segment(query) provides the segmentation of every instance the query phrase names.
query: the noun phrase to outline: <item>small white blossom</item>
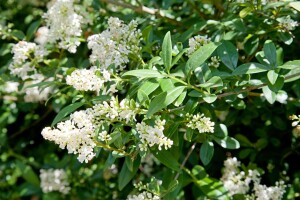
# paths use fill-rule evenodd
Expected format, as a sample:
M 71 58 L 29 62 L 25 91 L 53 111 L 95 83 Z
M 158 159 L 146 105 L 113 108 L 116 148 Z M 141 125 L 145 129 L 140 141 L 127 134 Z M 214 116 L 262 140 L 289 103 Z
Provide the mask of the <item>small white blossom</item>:
M 100 141 L 108 141 L 112 139 L 111 136 L 106 132 L 108 131 L 103 131 L 99 133 L 98 138 Z
M 51 192 L 56 191 L 60 192 L 64 194 L 68 194 L 71 188 L 70 188 L 67 175 L 63 169 L 41 169 L 40 172 L 40 178 L 41 180 L 40 185 L 44 193 L 48 193 Z
M 139 43 L 141 39 L 141 35 L 140 30 L 136 29 L 137 25 L 136 21 L 131 21 L 127 26 L 124 22 L 117 18 L 110 17 L 108 21 L 108 30 L 103 31 L 102 33 L 93 35 L 88 38 L 88 48 L 92 50 L 92 53 L 90 57 L 90 61 L 94 64 L 97 60 L 99 62 L 102 69 L 106 69 L 113 64 L 118 72 L 124 69 L 126 64 L 129 62 L 129 54 L 137 55 L 140 50 Z
M 77 48 L 80 44 L 80 37 L 82 33 L 81 26 L 83 21 L 83 17 L 76 13 L 73 4 L 73 0 L 56 0 L 44 15 L 45 20 L 49 29 L 48 36 L 48 42 L 54 43 L 58 42 L 59 47 L 67 50 L 72 53 L 75 53 Z
M 3 92 L 9 93 L 18 92 L 18 88 L 19 84 L 18 82 L 8 81 L 6 82 L 5 82 L 3 90 L 5 91 Z
M 13 46 L 12 51 L 13 57 L 12 62 L 9 66 L 9 69 L 11 74 L 19 77 L 23 80 L 25 80 L 32 77 L 31 76 L 31 75 L 36 73 L 35 64 L 31 61 L 34 60 L 37 62 L 43 61 L 43 57 L 47 55 L 47 51 L 42 47 L 37 45 L 34 43 L 23 41 L 21 41 L 14 45 Z
M 35 36 L 36 36 L 34 41 L 39 44 L 42 45 L 46 44 L 48 40 L 48 37 L 49 31 L 48 27 L 44 26 L 40 27 L 37 31 Z
M 213 133 L 214 131 L 214 127 L 215 123 L 211 121 L 211 119 L 207 117 L 204 116 L 204 114 L 198 115 L 200 114 L 194 115 L 187 114 L 188 122 L 186 126 L 192 129 L 198 129 L 199 133 L 203 133 L 208 132 Z
M 202 46 L 211 42 L 210 38 L 207 38 L 207 36 L 202 36 L 198 35 L 196 36 L 195 36 L 189 39 L 189 43 L 188 56 L 190 56 Z
M 254 187 L 255 194 L 256 198 L 256 200 L 277 200 L 282 199 L 285 192 L 285 186 L 283 181 L 279 181 L 281 182 L 276 182 L 276 185 L 274 186 L 268 187 L 265 185 L 255 184 Z
M 279 18 L 277 18 L 277 20 L 279 23 L 279 25 L 281 29 L 281 31 L 288 32 L 292 31 L 293 30 L 299 25 L 298 22 L 297 22 L 290 18 L 289 14 L 288 16 L 283 17 Z
M 160 197 L 149 192 L 147 192 L 145 191 L 141 193 L 136 195 L 129 195 L 127 198 L 127 200 L 158 200 L 162 199 Z
M 155 145 L 158 145 L 158 149 L 161 150 L 163 145 L 165 149 L 171 148 L 172 144 L 173 146 L 173 141 L 166 137 L 163 133 L 165 122 L 165 120 L 156 119 L 155 121 L 155 125 L 154 126 L 150 126 L 145 123 L 146 122 L 137 123 L 136 125 L 136 129 L 139 134 L 139 136 L 141 140 L 142 145 L 139 145 L 141 151 L 145 151 L 145 144 L 149 145 L 151 147 Z

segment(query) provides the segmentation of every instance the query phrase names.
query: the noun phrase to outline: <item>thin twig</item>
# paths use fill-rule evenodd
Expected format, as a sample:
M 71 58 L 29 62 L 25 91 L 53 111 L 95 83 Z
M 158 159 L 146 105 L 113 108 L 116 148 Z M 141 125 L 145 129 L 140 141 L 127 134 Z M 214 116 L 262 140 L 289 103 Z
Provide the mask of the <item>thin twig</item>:
M 125 8 L 128 8 L 136 12 L 136 13 L 145 14 L 149 14 L 157 16 L 159 18 L 163 18 L 167 20 L 174 25 L 181 25 L 182 23 L 176 20 L 166 16 L 161 10 L 157 9 L 150 8 L 143 5 L 137 6 L 132 5 L 127 3 L 123 1 L 109 0 L 100 0 L 100 2 L 111 4 Z
M 193 144 L 189 150 L 183 161 L 180 166 L 180 169 L 177 173 L 174 178 L 174 180 L 177 180 L 179 176 L 180 172 L 184 167 L 188 159 L 195 148 L 196 144 L 197 143 L 193 143 Z

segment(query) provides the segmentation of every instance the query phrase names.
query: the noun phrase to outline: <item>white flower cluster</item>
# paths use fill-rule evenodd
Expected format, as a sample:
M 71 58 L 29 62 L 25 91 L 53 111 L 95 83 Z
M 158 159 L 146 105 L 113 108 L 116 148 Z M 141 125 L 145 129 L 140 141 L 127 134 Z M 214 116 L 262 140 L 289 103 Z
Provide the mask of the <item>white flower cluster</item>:
M 215 123 L 211 121 L 211 119 L 207 117 L 204 116 L 204 114 L 198 115 L 200 114 L 195 115 L 187 114 L 188 122 L 186 125 L 188 127 L 192 129 L 198 129 L 199 133 L 203 133 L 208 132 L 213 133 L 214 131 L 214 127 Z
M 293 115 L 289 117 L 291 119 L 289 120 L 294 120 L 296 121 L 292 122 L 292 126 L 297 127 L 295 126 L 300 126 L 300 115 L 296 116 L 298 115 Z
M 141 38 L 141 34 L 140 30 L 136 28 L 138 24 L 134 21 L 131 21 L 127 26 L 124 22 L 118 18 L 110 17 L 108 20 L 108 30 L 103 31 L 102 33 L 93 35 L 88 38 L 88 48 L 92 50 L 92 54 L 90 56 L 90 61 L 93 63 L 99 62 L 102 69 L 106 69 L 113 64 L 118 72 L 124 69 L 126 64 L 129 62 L 128 54 L 137 55 L 140 50 L 139 45 Z
M 172 144 L 173 146 L 173 141 L 166 137 L 163 133 L 165 122 L 165 120 L 156 119 L 155 121 L 155 125 L 154 126 L 150 126 L 145 123 L 146 122 L 138 123 L 136 125 L 136 129 L 138 133 L 141 140 L 141 145 L 140 143 L 139 147 L 141 151 L 146 151 L 148 145 L 151 147 L 157 144 L 158 145 L 158 149 L 161 150 L 163 145 L 165 149 L 171 148 Z
M 130 105 L 130 100 L 126 99 L 123 99 L 119 104 L 115 97 L 111 97 L 113 98 L 108 102 L 103 102 L 94 106 L 92 112 L 95 117 L 95 118 L 108 120 L 112 122 L 117 121 L 126 121 L 124 122 L 128 123 L 131 121 L 136 121 L 135 116 L 138 112 L 138 104 L 136 108 L 132 108 Z
M 70 188 L 67 175 L 65 171 L 62 169 L 41 169 L 40 172 L 40 178 L 41 180 L 40 185 L 42 189 L 43 192 L 46 193 L 56 191 L 60 192 L 64 194 L 68 194 L 71 188 Z
M 208 63 L 208 66 L 218 68 L 220 64 L 220 60 L 219 57 L 215 56 L 211 57 L 211 62 Z
M 110 81 L 110 74 L 107 70 L 103 69 L 101 73 L 99 69 L 98 71 L 95 66 L 90 69 L 78 69 L 74 70 L 71 74 L 66 77 L 66 83 L 69 85 L 73 86 L 76 90 L 83 91 L 93 91 L 97 92 L 98 95 L 101 89 L 103 90 L 104 83 Z M 114 90 L 110 90 L 107 92 L 116 92 L 115 88 Z M 102 74 L 102 76 L 99 75 Z
M 5 83 L 3 89 L 4 92 L 9 93 L 18 92 L 18 88 L 19 84 L 18 82 L 8 81 L 6 82 Z
M 246 174 L 243 170 L 241 172 L 239 168 L 241 164 L 235 157 L 233 158 L 228 158 L 224 163 L 225 169 L 224 167 L 223 175 L 221 179 L 225 187 L 228 191 L 229 196 L 232 196 L 236 194 L 242 194 L 246 195 L 250 189 L 250 183 L 253 183 L 254 187 L 253 188 L 254 194 L 251 194 L 257 197 L 255 199 L 264 200 L 277 200 L 282 199 L 283 195 L 285 192 L 285 186 L 283 181 L 277 182 L 276 185 L 277 186 L 269 187 L 260 184 L 261 179 L 260 174 L 257 170 L 249 170 Z
M 12 51 L 13 57 L 12 62 L 9 66 L 9 69 L 11 74 L 19 77 L 23 80 L 25 80 L 29 78 L 32 78 L 31 75 L 36 73 L 36 71 L 34 63 L 36 63 L 42 61 L 43 57 L 47 55 L 47 51 L 43 48 L 41 46 L 37 45 L 34 43 L 23 41 L 21 41 L 16 44 L 13 45 Z
M 189 43 L 188 56 L 190 56 L 202 46 L 206 44 L 210 43 L 211 39 L 206 36 L 202 36 L 199 35 L 195 36 L 189 39 Z
M 158 200 L 162 199 L 160 197 L 149 192 L 147 192 L 145 191 L 141 193 L 136 195 L 129 195 L 127 198 L 127 200 Z
M 103 122 L 102 120 L 113 122 L 117 120 L 122 121 L 126 121 L 127 124 L 130 120 L 135 120 L 137 109 L 132 109 L 129 107 L 130 101 L 126 99 L 122 100 L 119 104 L 114 96 L 109 103 L 105 102 L 96 105 L 92 107 L 85 110 L 77 111 L 70 115 L 70 119 L 63 122 L 58 123 L 57 128 L 53 128 L 47 127 L 42 130 L 42 134 L 45 139 L 52 141 L 59 145 L 61 149 L 67 148 L 68 153 L 78 154 L 78 160 L 81 162 L 87 162 L 92 159 L 95 155 L 94 150 L 93 150 L 96 145 L 94 139 L 96 131 L 96 128 L 100 126 Z M 102 141 L 109 141 L 112 137 L 105 131 L 101 131 L 98 136 L 98 139 Z
M 279 21 L 279 25 L 281 29 L 281 31 L 285 32 L 289 32 L 293 30 L 299 25 L 297 21 L 295 21 L 292 19 L 291 19 L 289 15 L 284 17 L 278 18 L 277 19 L 278 23 Z
M 53 129 L 49 127 L 44 128 L 41 133 L 44 138 L 48 140 L 52 141 L 59 145 L 61 149 L 67 148 L 68 153 L 78 154 L 78 158 L 79 162 L 87 162 L 92 159 L 95 155 L 93 149 L 96 145 L 93 139 L 95 132 L 95 126 L 92 122 L 92 118 L 93 116 L 89 114 L 89 109 L 83 111 L 77 111 L 73 113 L 70 117 L 70 119 L 63 122 L 58 123 L 57 128 Z
M 53 43 L 58 42 L 59 47 L 67 50 L 72 53 L 76 52 L 77 48 L 80 44 L 80 37 L 82 33 L 81 26 L 83 21 L 83 17 L 75 12 L 74 6 L 73 4 L 73 0 L 56 0 L 53 4 L 44 15 L 45 20 L 49 29 L 47 34 L 47 38 L 48 42 Z
M 24 86 L 21 92 L 25 94 L 24 99 L 25 102 L 34 102 L 32 103 L 46 101 L 51 93 L 53 93 L 53 88 L 49 87 L 48 87 L 41 89 L 40 90 L 38 86 L 33 87 L 29 87 L 30 85 L 37 84 L 44 81 L 45 79 L 45 77 L 43 75 L 39 74 L 35 74 L 33 79 L 24 83 Z M 51 78 L 47 80 L 49 81 L 54 79 L 52 78 Z

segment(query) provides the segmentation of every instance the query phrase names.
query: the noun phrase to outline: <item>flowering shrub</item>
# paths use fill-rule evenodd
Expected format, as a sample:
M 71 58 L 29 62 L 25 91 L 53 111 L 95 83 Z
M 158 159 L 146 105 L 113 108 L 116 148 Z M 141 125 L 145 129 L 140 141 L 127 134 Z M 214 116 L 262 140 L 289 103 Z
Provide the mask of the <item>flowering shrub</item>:
M 300 3 L 292 0 L 280 1 L 212 1 L 208 0 L 196 1 L 171 0 L 155 1 L 74 0 L 26 1 L 11 0 L 0 4 L 0 61 L 1 65 L 0 88 L 0 160 L 0 199 L 17 199 L 25 197 L 52 199 L 253 199 L 294 199 L 299 196 L 300 176 L 299 166 L 295 161 L 299 155 L 300 62 L 297 57 L 299 38 L 298 26 Z

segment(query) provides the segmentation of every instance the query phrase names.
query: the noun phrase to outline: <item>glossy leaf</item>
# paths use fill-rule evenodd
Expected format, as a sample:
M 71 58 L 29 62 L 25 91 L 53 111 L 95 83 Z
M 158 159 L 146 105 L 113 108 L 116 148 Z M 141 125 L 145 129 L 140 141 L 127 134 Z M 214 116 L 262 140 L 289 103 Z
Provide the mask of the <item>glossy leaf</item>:
M 121 190 L 129 183 L 136 174 L 140 165 L 140 159 L 139 157 L 135 159 L 134 159 L 133 163 L 132 170 L 129 169 L 127 164 L 124 162 L 121 170 L 118 177 L 118 189 Z
M 63 108 L 56 116 L 53 121 L 51 125 L 52 126 L 56 125 L 57 123 L 61 121 L 67 116 L 71 113 L 79 108 L 85 104 L 84 102 L 77 102 L 72 104 L 71 104 Z
M 226 67 L 232 71 L 236 68 L 238 60 L 238 53 L 235 46 L 230 42 L 228 41 L 224 41 L 217 49 L 218 56 L 219 56 L 221 60 L 225 65 Z
M 123 78 L 125 76 L 134 76 L 142 79 L 147 78 L 163 78 L 164 76 L 164 75 L 160 73 L 160 72 L 156 70 L 145 69 L 142 69 L 138 70 L 132 70 L 127 72 L 123 74 Z
M 203 164 L 205 165 L 209 164 L 214 154 L 214 147 L 213 142 L 209 141 L 206 140 L 201 146 L 200 151 L 200 158 Z
M 180 165 L 179 164 L 172 153 L 168 150 L 163 149 L 159 151 L 156 151 L 158 150 L 152 151 L 152 152 L 155 157 L 163 164 L 169 168 L 176 171 L 180 171 L 179 170 Z
M 154 98 L 150 103 L 147 115 L 149 117 L 158 111 L 166 107 L 175 101 L 185 89 L 185 86 L 180 86 L 168 91 L 163 92 Z
M 274 85 L 279 75 L 273 70 L 270 70 L 267 74 L 268 79 L 271 84 Z
M 269 103 L 272 104 L 276 101 L 276 93 L 269 89 L 270 88 L 266 86 L 262 88 L 262 89 L 264 96 Z
M 172 43 L 171 38 L 170 31 L 165 35 L 162 45 L 162 59 L 165 66 L 168 72 L 171 67 L 172 59 Z
M 208 59 L 218 46 L 217 44 L 211 42 L 211 43 L 205 45 L 201 47 L 196 51 L 192 54 L 187 62 L 185 72 L 186 70 L 186 74 L 188 74 L 192 71 L 193 71 L 198 67 L 201 65 Z
M 275 69 L 277 67 L 277 63 L 276 48 L 273 42 L 269 41 L 266 41 L 263 48 L 264 53 L 265 57 L 269 62 L 271 67 L 273 68 L 271 69 Z
M 223 139 L 220 139 L 215 137 L 214 140 L 221 146 L 226 149 L 236 149 L 240 148 L 240 146 L 239 142 L 235 139 L 231 137 L 228 136 Z
M 205 83 L 199 85 L 199 87 L 207 88 L 211 88 L 223 86 L 223 82 L 221 78 L 217 76 L 214 76 Z
M 245 63 L 247 64 L 243 64 L 237 67 L 232 73 L 234 75 L 238 75 L 251 74 L 263 72 L 268 70 L 268 68 L 266 66 L 259 63 Z
M 222 200 L 226 200 L 230 199 L 227 197 L 227 191 L 224 187 L 222 182 L 212 178 L 206 177 L 202 179 L 197 181 L 196 180 L 196 184 L 204 194 L 210 198 L 215 199 Z

